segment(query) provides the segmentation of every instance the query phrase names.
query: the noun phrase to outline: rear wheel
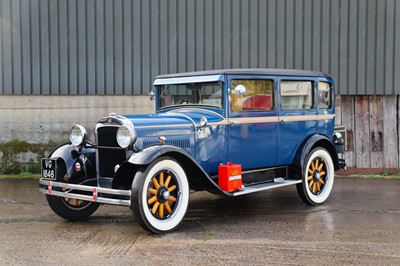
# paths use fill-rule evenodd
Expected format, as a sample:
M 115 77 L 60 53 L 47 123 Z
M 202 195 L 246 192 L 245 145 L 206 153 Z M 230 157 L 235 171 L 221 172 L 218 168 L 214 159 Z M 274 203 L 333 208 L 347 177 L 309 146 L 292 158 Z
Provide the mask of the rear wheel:
M 139 170 L 136 174 L 132 186 L 132 192 L 131 207 L 134 215 L 141 227 L 150 232 L 155 233 L 163 233 L 172 231 L 176 229 L 184 218 L 187 210 L 189 199 L 189 186 L 185 172 L 179 163 L 172 158 L 168 157 L 160 157 L 149 165 L 147 168 Z
M 308 156 L 306 160 L 306 164 L 303 169 L 303 179 L 301 184 L 297 184 L 297 190 L 299 195 L 303 201 L 309 205 L 317 205 L 321 204 L 326 201 L 330 194 L 333 186 L 334 180 L 334 167 L 332 159 L 328 151 L 323 148 L 319 147 L 312 150 Z
M 90 202 L 76 199 L 66 198 L 54 196 L 46 195 L 47 202 L 54 213 L 65 219 L 73 221 L 78 221 L 85 220 L 95 212 L 99 206 L 99 204 L 94 202 Z M 67 177 L 65 164 L 60 161 L 57 165 L 57 182 L 67 182 Z

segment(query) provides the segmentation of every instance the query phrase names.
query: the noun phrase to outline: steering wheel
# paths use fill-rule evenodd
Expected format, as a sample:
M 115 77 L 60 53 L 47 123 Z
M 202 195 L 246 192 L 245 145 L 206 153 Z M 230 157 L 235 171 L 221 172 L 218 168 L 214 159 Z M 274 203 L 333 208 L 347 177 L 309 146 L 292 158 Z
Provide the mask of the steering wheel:
M 194 103 L 190 100 L 186 99 L 182 99 L 179 103 L 180 104 L 186 103 L 187 104 Z

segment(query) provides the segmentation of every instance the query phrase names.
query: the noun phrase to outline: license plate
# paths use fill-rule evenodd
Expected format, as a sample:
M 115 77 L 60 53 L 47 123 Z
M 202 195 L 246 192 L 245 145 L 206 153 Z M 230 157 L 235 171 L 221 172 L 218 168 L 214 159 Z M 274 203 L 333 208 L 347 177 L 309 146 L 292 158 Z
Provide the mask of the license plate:
M 41 160 L 42 172 L 42 178 L 55 180 L 56 178 L 56 168 L 57 164 L 55 159 L 49 159 L 45 158 Z

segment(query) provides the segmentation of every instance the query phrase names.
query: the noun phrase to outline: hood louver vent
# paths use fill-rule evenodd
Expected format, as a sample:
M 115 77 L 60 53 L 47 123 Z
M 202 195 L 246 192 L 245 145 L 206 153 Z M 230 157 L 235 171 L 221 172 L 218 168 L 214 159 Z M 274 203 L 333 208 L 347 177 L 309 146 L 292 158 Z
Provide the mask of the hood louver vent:
M 165 144 L 177 146 L 188 151 L 189 151 L 190 147 L 190 143 L 189 139 L 168 139 L 168 136 Z M 143 140 L 143 147 L 152 146 L 150 145 L 160 144 L 160 141 L 157 139 L 150 139 L 152 140 L 147 139 L 145 140 Z

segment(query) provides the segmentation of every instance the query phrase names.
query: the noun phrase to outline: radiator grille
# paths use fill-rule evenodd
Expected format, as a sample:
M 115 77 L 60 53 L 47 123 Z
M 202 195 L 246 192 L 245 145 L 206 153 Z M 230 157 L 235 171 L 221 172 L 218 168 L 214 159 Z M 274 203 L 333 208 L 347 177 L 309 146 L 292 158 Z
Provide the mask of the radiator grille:
M 126 160 L 126 151 L 123 149 L 110 149 L 98 148 L 98 161 L 99 177 L 112 177 L 114 174 L 114 168 L 116 164 L 120 164 Z M 98 146 L 111 147 L 119 147 L 119 146 L 116 140 L 116 134 L 119 127 L 101 127 L 97 129 Z

